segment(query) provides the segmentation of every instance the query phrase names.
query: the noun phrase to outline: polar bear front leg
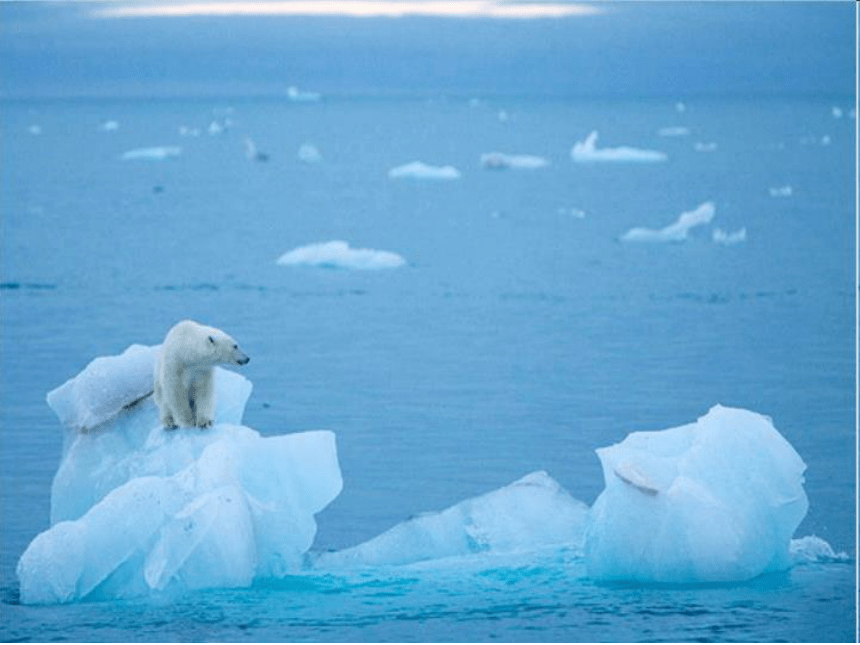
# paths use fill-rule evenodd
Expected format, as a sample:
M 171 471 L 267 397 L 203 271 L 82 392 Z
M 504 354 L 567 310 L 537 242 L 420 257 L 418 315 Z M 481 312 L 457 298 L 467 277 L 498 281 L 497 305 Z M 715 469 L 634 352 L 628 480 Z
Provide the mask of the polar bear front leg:
M 167 419 L 161 419 L 172 421 L 174 426 L 191 427 L 195 426 L 194 415 L 190 405 L 189 394 L 189 388 L 187 384 L 183 382 L 182 373 L 178 372 L 171 378 L 171 382 L 164 386 L 162 392 L 166 411 L 169 416 Z
M 196 425 L 201 428 L 208 428 L 213 424 L 214 420 L 215 397 L 214 386 L 214 370 L 210 369 L 199 374 L 195 380 L 195 398 L 194 405 L 196 416 Z

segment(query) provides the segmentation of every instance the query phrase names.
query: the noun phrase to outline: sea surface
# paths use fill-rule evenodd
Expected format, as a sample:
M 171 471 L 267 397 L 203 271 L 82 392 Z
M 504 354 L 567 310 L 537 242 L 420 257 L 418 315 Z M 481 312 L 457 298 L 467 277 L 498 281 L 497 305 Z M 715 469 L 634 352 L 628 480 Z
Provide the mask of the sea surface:
M 455 95 L 336 96 L 298 103 L 284 95 L 258 98 L 0 101 L 0 471 L 0 636 L 1 640 L 140 641 L 847 641 L 855 639 L 855 186 L 853 97 L 603 100 Z M 335 431 L 344 490 L 318 517 L 316 552 L 353 546 L 420 512 L 438 510 L 544 469 L 575 497 L 591 505 L 604 486 L 596 449 L 622 440 L 630 431 L 668 428 L 693 421 L 717 403 L 766 413 L 805 461 L 809 511 L 795 536 L 818 535 L 847 558 L 810 562 L 745 583 L 679 586 L 603 584 L 588 579 L 580 554 L 560 549 L 340 574 L 302 574 L 241 589 L 204 591 L 166 600 L 96 602 L 50 607 L 20 605 L 14 567 L 29 542 L 49 525 L 50 486 L 62 449 L 62 431 L 44 396 L 99 356 L 119 353 L 132 343 L 157 344 L 176 321 L 191 317 L 233 334 L 253 360 L 242 371 L 254 384 L 244 423 L 266 435 L 325 428 Z M 295 247 L 333 240 L 403 255 L 406 266 L 375 271 L 278 266 L 275 260 Z M 593 130 L 600 132 L 599 147 L 631 146 L 667 152 L 666 163 L 574 164 L 569 149 Z M 715 218 L 680 243 L 630 244 L 618 240 L 631 227 L 662 228 L 708 200 L 716 206 Z M 460 169 L 457 180 L 390 179 L 389 169 L 416 160 Z M 550 165 L 534 170 L 480 168 L 479 155 L 493 151 L 544 156 Z M 162 160 L 121 160 L 124 151 L 154 146 L 179 146 L 180 155 Z M 746 228 L 746 240 L 727 246 L 711 239 L 717 228 L 730 233 Z M 323 160 L 305 164 L 296 154 L 306 142 L 316 146 Z M 269 157 L 265 163 L 247 158 L 245 136 Z M 680 127 L 688 133 L 661 137 L 660 129 Z

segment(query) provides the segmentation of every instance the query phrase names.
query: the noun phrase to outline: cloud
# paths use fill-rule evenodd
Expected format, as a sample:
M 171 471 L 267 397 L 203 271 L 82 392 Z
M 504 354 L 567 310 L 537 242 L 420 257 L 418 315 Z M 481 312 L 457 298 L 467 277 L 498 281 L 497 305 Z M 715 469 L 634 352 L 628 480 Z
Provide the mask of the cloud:
M 119 3 L 92 11 L 90 15 L 96 18 L 134 18 L 212 16 L 333 16 L 363 18 L 422 16 L 429 17 L 462 18 L 534 19 L 594 15 L 602 11 L 592 4 L 559 2 L 506 2 L 502 0 L 461 0 L 455 1 L 425 0 L 237 0 L 221 2 L 191 2 L 140 4 Z

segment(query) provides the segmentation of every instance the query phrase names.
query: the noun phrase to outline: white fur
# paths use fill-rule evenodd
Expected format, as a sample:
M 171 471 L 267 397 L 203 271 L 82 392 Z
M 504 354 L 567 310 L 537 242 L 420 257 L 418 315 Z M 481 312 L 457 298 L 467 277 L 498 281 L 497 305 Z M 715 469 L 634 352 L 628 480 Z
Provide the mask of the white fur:
M 223 331 L 187 319 L 176 324 L 167 334 L 156 361 L 154 377 L 154 399 L 160 411 L 160 419 L 165 428 L 188 427 L 209 427 L 214 421 L 214 366 L 218 364 L 232 364 L 243 365 L 250 360 L 231 337 Z

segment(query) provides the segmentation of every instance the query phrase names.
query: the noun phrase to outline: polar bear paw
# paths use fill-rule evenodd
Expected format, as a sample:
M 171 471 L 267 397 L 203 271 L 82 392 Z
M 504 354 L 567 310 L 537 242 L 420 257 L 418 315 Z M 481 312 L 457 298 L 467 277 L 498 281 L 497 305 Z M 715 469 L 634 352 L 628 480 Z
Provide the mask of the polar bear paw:
M 209 419 L 202 419 L 197 421 L 197 427 L 201 428 L 202 429 L 210 428 L 213 424 L 213 420 Z

